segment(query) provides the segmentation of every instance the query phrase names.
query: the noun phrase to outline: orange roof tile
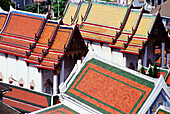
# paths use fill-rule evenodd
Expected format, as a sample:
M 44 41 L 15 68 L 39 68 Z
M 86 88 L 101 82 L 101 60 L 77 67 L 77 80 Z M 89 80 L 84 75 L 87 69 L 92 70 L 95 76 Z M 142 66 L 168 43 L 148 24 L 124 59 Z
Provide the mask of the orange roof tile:
M 9 17 L 7 21 L 7 25 L 6 23 L 4 30 L 2 31 L 2 35 L 9 35 L 15 37 L 23 38 L 28 40 L 32 40 L 33 41 L 36 33 L 38 35 L 40 33 L 40 29 L 41 30 L 45 19 L 43 18 L 32 16 L 31 14 L 29 15 L 25 13 L 19 13 L 16 11 L 11 11 L 9 15 Z
M 62 51 L 63 53 L 64 49 L 64 46 L 67 47 L 69 41 L 72 35 L 72 33 L 73 29 L 69 29 L 60 27 L 57 33 L 56 37 L 50 50 L 55 51 Z
M 21 111 L 30 112 L 36 111 L 41 109 L 43 108 L 37 107 L 36 107 L 32 105 L 17 101 L 7 98 L 3 98 L 3 102 L 8 105 L 18 109 L 19 110 L 20 108 Z
M 2 30 L 6 21 L 7 15 L 5 14 L 0 13 L 0 32 Z
M 20 50 L 13 47 L 5 46 L 7 45 L 3 46 L 5 45 L 0 45 L 0 52 L 9 54 L 22 57 L 26 58 L 25 54 L 26 56 L 26 52 L 24 50 Z
M 26 41 L 18 39 L 15 39 L 7 37 L 1 37 L 0 40 L 0 44 L 8 45 L 14 47 L 19 48 L 25 50 L 29 50 L 31 42 Z
M 38 45 L 42 45 L 47 46 L 48 44 L 48 40 L 51 41 L 51 38 L 52 40 L 54 34 L 55 34 L 58 24 L 57 23 L 47 22 L 43 32 L 40 39 L 39 38 Z
M 102 113 L 115 113 L 113 114 L 122 113 L 137 113 L 138 111 L 141 107 L 150 94 L 154 87 L 154 82 L 149 81 L 142 78 L 134 75 L 124 70 L 122 70 L 113 66 L 111 66 L 105 63 L 93 58 L 94 59 L 91 59 L 83 66 L 81 70 L 77 75 L 72 82 L 72 84 L 70 85 L 65 93 L 70 96 L 101 112 Z

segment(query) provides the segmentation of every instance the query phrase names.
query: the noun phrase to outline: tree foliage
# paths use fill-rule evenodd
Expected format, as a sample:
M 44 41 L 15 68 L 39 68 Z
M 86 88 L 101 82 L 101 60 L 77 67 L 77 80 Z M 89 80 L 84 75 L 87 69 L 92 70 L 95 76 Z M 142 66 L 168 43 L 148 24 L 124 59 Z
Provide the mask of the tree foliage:
M 38 4 L 34 3 L 36 4 L 29 5 L 25 5 L 23 10 L 26 11 L 36 13 L 38 13 L 38 9 L 36 8 L 38 8 Z M 45 7 L 40 5 L 39 8 L 39 13 L 42 14 L 46 13 L 47 12 L 47 8 L 45 8 Z
M 153 76 L 154 78 L 158 78 L 158 71 L 156 63 L 155 62 L 153 69 Z
M 0 6 L 3 10 L 8 11 L 9 11 L 10 7 L 9 2 L 11 1 L 9 0 L 0 0 Z
M 67 0 L 59 0 L 59 12 L 60 18 L 64 10 L 65 6 L 67 2 Z M 55 1 L 57 2 L 52 3 L 53 8 L 55 17 L 59 18 L 58 17 L 58 5 L 57 0 Z
M 140 71 L 141 71 L 142 74 L 145 74 L 145 70 L 143 66 L 142 66 Z
M 150 67 L 148 71 L 149 75 L 148 73 L 148 76 L 152 77 L 152 67 Z
M 154 78 L 158 78 L 158 70 L 155 62 L 153 69 L 152 67 L 149 68 L 148 72 L 149 74 L 147 75 Z

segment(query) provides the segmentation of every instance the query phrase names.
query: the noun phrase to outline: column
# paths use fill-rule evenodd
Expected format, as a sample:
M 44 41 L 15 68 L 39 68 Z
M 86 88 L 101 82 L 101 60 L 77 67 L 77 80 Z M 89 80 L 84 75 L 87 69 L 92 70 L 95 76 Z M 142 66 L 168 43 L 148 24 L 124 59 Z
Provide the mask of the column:
M 160 44 L 162 45 L 161 48 L 161 67 L 164 67 L 164 55 L 165 47 L 165 43 Z
M 58 75 L 56 74 L 54 74 L 53 79 L 53 95 L 56 95 L 58 92 L 58 84 L 59 86 L 58 81 Z
M 64 70 L 65 66 L 64 63 L 64 59 L 62 62 L 62 65 L 60 77 L 60 85 L 63 81 L 64 83 Z
M 146 67 L 147 67 L 147 46 L 145 46 L 145 49 L 143 61 L 143 66 Z
M 166 63 L 166 64 L 169 69 L 169 56 L 170 54 L 167 54 Z

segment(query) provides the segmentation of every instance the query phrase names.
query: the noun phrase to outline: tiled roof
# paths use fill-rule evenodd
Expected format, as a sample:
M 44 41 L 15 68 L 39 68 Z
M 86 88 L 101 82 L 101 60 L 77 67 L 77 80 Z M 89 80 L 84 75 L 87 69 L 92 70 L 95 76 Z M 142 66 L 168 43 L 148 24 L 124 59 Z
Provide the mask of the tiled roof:
M 125 49 L 120 51 L 126 53 L 131 53 L 139 55 L 140 51 L 144 46 L 144 44 L 148 41 L 148 37 L 151 31 L 156 19 L 156 16 L 155 15 L 143 14 L 139 22 L 139 24 L 137 28 L 136 29 L 135 33 L 132 37 L 132 38 L 128 44 L 128 47 Z
M 42 45 L 47 46 L 48 44 L 48 40 L 51 41 L 51 40 L 55 34 L 56 30 L 58 26 L 58 22 L 50 21 L 49 20 L 46 24 L 46 25 L 40 39 L 39 38 L 38 45 Z
M 9 54 L 22 57 L 26 58 L 25 51 L 23 50 L 16 49 L 16 48 L 4 45 L 1 44 L 0 47 L 0 52 Z
M 55 64 L 56 66 L 59 62 L 61 57 L 65 54 L 65 50 L 67 49 L 69 42 L 72 37 L 73 32 L 74 28 L 74 26 L 70 26 L 60 25 L 60 27 L 57 32 L 57 34 L 53 42 L 52 41 L 52 46 L 50 47 L 49 52 L 44 58 L 43 56 L 43 60 L 40 65 L 35 65 L 35 67 L 46 69 L 55 70 Z
M 58 31 L 55 39 L 51 47 L 50 51 L 54 51 L 59 52 L 57 51 L 61 52 L 59 51 L 63 52 L 64 50 L 64 45 L 65 47 L 66 48 L 72 35 L 73 29 L 74 28 L 69 28 L 60 26 L 59 30 Z
M 3 45 L 4 45 L 17 48 L 18 49 L 25 50 L 29 50 L 30 46 L 30 45 L 32 42 L 25 41 L 20 39 L 16 39 L 8 37 L 1 37 L 0 40 L 0 44 Z
M 19 38 L 28 40 L 33 41 L 34 41 L 35 35 L 36 34 L 37 36 L 41 34 L 40 33 L 42 29 L 46 17 L 44 16 L 39 15 L 37 14 L 29 13 L 21 11 L 18 11 L 11 8 L 8 16 L 7 22 L 4 27 L 4 28 L 1 33 L 2 36 L 10 36 Z
M 0 11 L 0 32 L 2 30 L 5 23 L 6 22 L 7 14 L 1 13 Z
M 69 114 L 78 114 L 78 112 L 77 112 L 72 109 L 68 107 L 63 104 L 57 104 L 59 105 L 55 105 L 55 106 L 40 110 L 40 111 L 35 112 L 35 114 L 51 114 L 54 113 L 52 114 L 56 113 L 54 114 L 58 113 Z
M 122 6 L 114 4 L 105 3 L 99 2 L 93 2 L 90 4 L 90 8 L 87 15 L 86 16 L 84 21 L 86 22 L 102 25 L 118 28 L 120 28 L 121 23 L 123 23 L 128 11 L 129 7 Z
M 8 85 L 11 89 L 12 87 L 12 91 L 5 94 L 4 99 L 4 103 L 5 103 L 21 111 L 28 112 L 36 111 L 37 110 L 47 107 L 51 105 L 51 96 L 46 94 L 41 93 L 30 90 L 16 86 L 11 85 L 7 84 L 5 85 Z
M 143 14 L 141 19 L 137 30 L 134 36 L 135 37 L 149 38 L 148 37 L 148 33 L 149 35 L 155 22 L 156 16 L 152 15 Z
M 84 39 L 86 39 L 100 42 L 112 44 L 113 39 L 117 37 L 117 35 L 120 31 L 124 25 L 126 19 L 128 15 L 129 10 L 131 7 L 122 6 L 114 4 L 101 2 L 93 2 L 95 1 L 91 2 L 84 20 L 80 28 L 81 34 Z
M 38 58 L 42 58 L 43 56 L 43 51 L 47 50 L 49 47 L 50 42 L 52 42 L 54 38 L 57 33 L 58 25 L 59 27 L 59 22 L 57 21 L 51 21 L 49 20 L 46 24 L 46 25 L 42 34 L 39 40 L 38 39 L 38 43 L 36 43 L 36 47 L 32 50 L 34 51 L 29 53 L 31 53 L 31 55 L 28 59 L 24 60 L 31 63 L 40 64 L 38 61 Z
M 77 15 L 76 13 L 73 21 L 73 23 L 76 23 L 80 25 L 82 23 L 82 19 L 84 19 L 86 12 L 88 8 L 89 3 L 85 2 L 81 2 L 79 6 L 79 8 L 77 12 Z
M 132 34 L 133 32 L 132 28 L 135 29 L 138 21 L 139 19 L 139 17 L 141 13 L 141 11 L 135 10 L 131 10 L 131 12 L 130 13 L 127 21 L 122 32 L 125 33 L 127 33 Z
M 140 109 L 150 94 L 154 87 L 154 82 L 145 78 L 140 77 L 133 74 L 124 69 L 124 70 L 119 68 L 115 66 L 110 65 L 99 60 L 92 58 L 83 65 L 79 71 L 74 75 L 74 79 L 70 82 L 70 86 L 68 86 L 68 88 L 65 93 L 66 94 L 83 103 L 101 112 L 102 113 L 137 113 Z
M 62 18 L 64 24 L 71 25 L 73 20 L 74 16 L 76 13 L 78 6 L 78 4 L 76 3 L 68 2 L 64 11 Z

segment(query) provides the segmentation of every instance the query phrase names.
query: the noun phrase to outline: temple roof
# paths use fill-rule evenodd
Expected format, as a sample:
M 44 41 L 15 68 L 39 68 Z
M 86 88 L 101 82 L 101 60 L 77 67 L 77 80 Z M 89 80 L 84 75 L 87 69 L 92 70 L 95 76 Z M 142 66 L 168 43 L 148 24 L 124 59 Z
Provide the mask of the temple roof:
M 18 110 L 25 112 L 31 112 L 42 109 L 43 108 L 47 107 L 51 105 L 51 96 L 47 94 L 41 93 L 27 89 L 20 87 L 8 84 L 5 85 L 9 86 L 12 90 L 12 91 L 5 94 L 3 100 L 3 102 L 17 109 Z
M 1 9 L 1 6 L 0 9 L 0 33 L 1 31 L 2 30 L 7 18 L 8 14 L 9 13 Z
M 61 18 L 62 18 L 63 23 L 67 25 L 71 25 L 74 18 L 74 16 L 76 13 L 78 7 L 78 3 L 76 3 L 68 1 L 66 5 L 65 9 Z
M 16 10 L 11 7 L 8 16 L 6 23 L 4 26 L 4 27 L 1 32 L 1 36 L 5 36 L 23 39 L 30 41 L 34 41 L 35 35 L 35 33 L 38 37 L 40 35 L 44 25 L 46 17 L 46 15 L 35 14 L 33 13 L 27 12 Z
M 105 60 L 95 58 L 91 58 L 82 64 L 81 68 L 77 70 L 77 71 L 68 82 L 66 80 L 67 86 L 66 84 L 67 89 L 65 92 L 65 94 L 91 107 L 103 113 L 137 113 L 148 98 L 151 92 L 153 91 L 155 84 L 154 80 L 148 77 L 144 76 L 141 75 L 128 70 L 125 68 L 121 68 L 113 64 L 109 64 L 109 62 L 104 62 Z
M 82 22 L 84 18 L 88 8 L 89 4 L 88 2 L 83 1 L 81 2 L 80 0 L 79 6 L 73 20 L 73 23 L 79 24 L 79 26 Z
M 44 51 L 49 48 L 50 44 L 51 45 L 50 41 L 51 42 L 53 41 L 56 34 L 57 34 L 57 30 L 59 26 L 59 22 L 61 21 L 56 21 L 48 20 L 43 31 L 43 32 L 38 41 L 36 44 L 31 44 L 36 46 L 34 47 L 36 48 L 32 49 L 33 51 L 28 52 L 32 55 L 27 55 L 30 57 L 24 61 L 26 61 L 32 63 L 39 64 L 38 59 L 38 58 L 43 57 L 43 51 Z
M 162 76 L 158 79 L 155 79 L 124 67 L 119 66 L 104 59 L 99 57 L 93 52 L 89 51 L 82 64 L 77 68 L 73 68 L 73 70 L 70 74 L 66 81 L 62 84 L 60 86 L 61 95 L 60 99 L 61 103 L 67 104 L 72 103 L 74 107 L 78 106 L 81 113 L 85 109 L 86 111 L 89 110 L 89 113 L 93 113 L 98 111 L 102 113 L 140 113 L 142 114 L 147 112 L 163 89 L 168 96 L 170 96 L 169 90 Z
M 57 113 L 70 114 L 77 114 L 79 113 L 70 108 L 61 103 L 56 105 L 55 105 L 51 107 L 46 108 L 35 112 L 33 113 L 38 114 L 42 114 L 47 113 L 45 114 L 49 113 L 47 114 L 52 113 Z
M 60 25 L 59 30 L 58 28 L 57 35 L 55 37 L 54 41 L 53 41 L 51 46 L 49 50 L 48 48 L 48 52 L 46 56 L 42 58 L 44 59 L 43 60 L 40 65 L 35 65 L 35 67 L 42 68 L 46 69 L 55 70 L 56 65 L 60 62 L 60 60 L 65 53 L 65 51 L 66 51 L 70 41 L 72 39 L 72 35 L 74 31 L 75 26 L 72 26 Z

